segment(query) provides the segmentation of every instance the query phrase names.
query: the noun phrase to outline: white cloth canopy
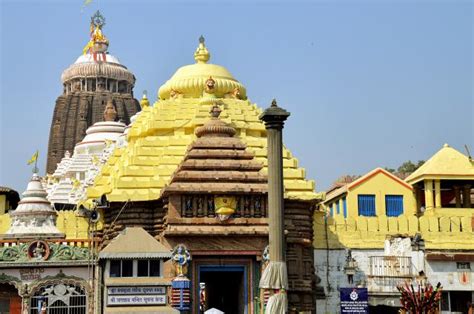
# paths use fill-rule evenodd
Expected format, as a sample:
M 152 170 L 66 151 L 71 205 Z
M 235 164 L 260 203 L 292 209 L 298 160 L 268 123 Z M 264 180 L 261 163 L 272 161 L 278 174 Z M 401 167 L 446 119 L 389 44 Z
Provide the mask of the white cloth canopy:
M 283 289 L 288 290 L 288 280 L 286 263 L 282 262 L 270 261 L 263 273 L 259 284 L 260 288 L 271 289 L 277 289 L 275 290 Z
M 268 300 L 268 302 L 265 310 L 265 314 L 285 314 L 287 310 L 288 305 L 286 292 L 280 292 L 271 296 Z

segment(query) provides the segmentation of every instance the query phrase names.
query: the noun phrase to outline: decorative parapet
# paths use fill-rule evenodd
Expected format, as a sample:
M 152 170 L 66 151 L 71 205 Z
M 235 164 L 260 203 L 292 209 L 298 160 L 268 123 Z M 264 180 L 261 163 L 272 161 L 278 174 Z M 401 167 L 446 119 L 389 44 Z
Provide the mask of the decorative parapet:
M 470 250 L 474 249 L 474 235 L 472 221 L 472 217 L 468 216 L 451 216 L 427 215 L 420 217 L 412 216 L 386 217 L 388 216 L 370 217 L 349 217 L 346 219 L 339 217 L 334 218 L 330 217 L 325 218 L 323 212 L 315 212 L 314 217 L 314 227 L 315 235 L 313 244 L 316 249 L 324 249 L 328 247 L 332 249 L 352 248 L 365 249 L 383 249 L 387 236 L 413 236 L 420 234 L 425 243 L 425 248 L 428 249 Z
M 90 257 L 92 240 L 85 239 L 83 240 L 68 241 L 60 240 L 63 242 L 49 242 L 38 240 L 28 241 L 0 241 L 0 263 L 13 263 L 44 262 L 48 263 L 53 262 L 78 261 L 87 261 Z
M 22 283 L 20 279 L 16 277 L 8 275 L 4 273 L 0 274 L 0 283 L 5 283 L 13 285 L 17 290 L 21 292 L 20 289 L 22 285 Z

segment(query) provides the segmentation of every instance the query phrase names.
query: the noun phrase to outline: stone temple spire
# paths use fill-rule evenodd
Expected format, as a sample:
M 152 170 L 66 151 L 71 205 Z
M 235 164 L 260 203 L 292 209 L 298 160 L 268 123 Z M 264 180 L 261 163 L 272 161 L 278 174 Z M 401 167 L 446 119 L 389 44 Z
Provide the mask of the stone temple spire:
M 44 189 L 40 177 L 35 172 L 27 186 L 26 191 L 22 194 L 23 197 L 18 206 L 11 214 L 11 226 L 4 236 L 7 238 L 37 238 L 42 236 L 50 238 L 53 237 L 62 238 L 65 236 L 56 228 L 56 223 L 57 213 L 52 207 L 51 203 L 46 199 L 47 193 Z
M 105 18 L 98 12 L 92 17 L 89 32 L 90 40 L 81 54 L 73 64 L 63 71 L 61 78 L 63 85 L 63 94 L 57 98 L 51 124 L 47 160 L 47 173 L 52 174 L 66 151 L 72 152 L 76 144 L 82 140 L 86 134 L 86 130 L 97 122 L 102 122 L 104 110 L 109 99 L 112 99 L 116 113 L 115 121 L 120 119 L 126 124 L 130 124 L 130 118 L 141 110 L 138 100 L 134 99 L 133 90 L 135 83 L 135 75 L 114 56 L 109 51 L 109 42 L 102 30 L 105 24 Z

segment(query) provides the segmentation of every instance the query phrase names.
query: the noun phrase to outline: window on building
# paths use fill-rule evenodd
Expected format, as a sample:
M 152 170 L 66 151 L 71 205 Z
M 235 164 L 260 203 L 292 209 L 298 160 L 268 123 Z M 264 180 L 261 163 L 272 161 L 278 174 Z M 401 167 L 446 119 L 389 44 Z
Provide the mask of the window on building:
M 137 263 L 138 264 L 137 269 L 137 276 L 140 277 L 148 277 L 149 275 L 149 265 L 148 260 L 138 260 Z
M 470 262 L 457 262 L 457 269 L 460 270 L 470 270 L 471 268 Z
M 133 275 L 133 260 L 111 260 L 110 263 L 110 277 L 132 277 Z
M 121 277 L 121 261 L 119 260 L 111 260 L 110 263 L 110 277 Z
M 345 196 L 342 200 L 343 204 L 343 212 L 344 218 L 347 218 L 347 202 Z
M 329 205 L 330 213 L 330 217 L 333 217 L 334 213 L 333 208 L 333 204 L 331 204 Z
M 374 216 L 376 215 L 375 202 L 375 195 L 358 195 L 358 210 L 359 216 Z
M 399 216 L 404 213 L 403 204 L 403 195 L 386 195 L 385 197 L 386 211 L 386 215 L 389 217 L 395 217 Z
M 120 277 L 132 277 L 133 275 L 133 260 L 122 260 L 122 276 Z
M 340 212 L 340 200 L 337 200 L 336 203 L 336 212 L 339 216 Z
M 150 277 L 156 277 L 160 276 L 160 261 L 158 260 L 151 260 L 149 261 L 150 269 Z
M 160 261 L 158 260 L 138 260 L 137 263 L 137 276 L 140 277 L 159 277 L 160 275 Z

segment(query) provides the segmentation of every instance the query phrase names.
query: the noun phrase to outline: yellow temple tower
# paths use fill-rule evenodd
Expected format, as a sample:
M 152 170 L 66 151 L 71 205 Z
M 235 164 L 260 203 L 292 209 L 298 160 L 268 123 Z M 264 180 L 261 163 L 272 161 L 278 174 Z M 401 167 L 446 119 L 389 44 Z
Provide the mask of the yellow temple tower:
M 103 244 L 113 243 L 115 237 L 128 227 L 141 227 L 170 249 L 185 245 L 192 257 L 187 273 L 192 285 L 192 312 L 197 312 L 200 305 L 199 284 L 207 285 L 208 299 L 205 307 L 221 307 L 215 297 L 216 293 L 224 293 L 228 304 L 241 303 L 242 314 L 263 310 L 266 298 L 257 285 L 266 260 L 264 250 L 268 242 L 268 224 L 266 191 L 256 187 L 252 180 L 267 180 L 267 143 L 265 126 L 259 119 L 262 110 L 248 100 L 245 87 L 222 66 L 209 63 L 210 55 L 202 36 L 194 55 L 195 63 L 181 67 L 158 91 L 158 99 L 153 106 L 144 105 L 127 132 L 127 145 L 117 148 L 96 177 L 94 185 L 88 188 L 86 206 L 92 206 L 94 201 L 100 205 Z M 306 179 L 305 171 L 288 149 L 283 149 L 286 245 L 289 284 L 288 295 L 290 312 L 313 311 L 315 304 L 313 286 L 314 262 L 312 244 L 313 233 L 311 219 L 314 206 L 321 196 L 315 192 L 315 182 Z M 231 128 L 233 132 L 223 135 L 212 128 L 205 139 L 199 138 L 203 133 L 197 130 L 211 120 L 218 119 L 219 128 Z M 172 278 L 177 273 L 165 262 L 165 277 Z M 218 118 L 211 118 L 208 111 L 212 108 L 219 111 Z M 225 283 L 237 279 L 236 290 Z M 247 171 L 251 168 L 259 173 L 258 179 L 251 173 Z M 168 194 L 170 183 L 174 192 Z

